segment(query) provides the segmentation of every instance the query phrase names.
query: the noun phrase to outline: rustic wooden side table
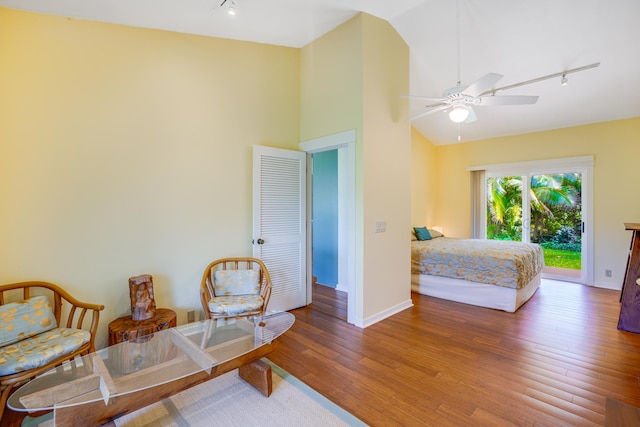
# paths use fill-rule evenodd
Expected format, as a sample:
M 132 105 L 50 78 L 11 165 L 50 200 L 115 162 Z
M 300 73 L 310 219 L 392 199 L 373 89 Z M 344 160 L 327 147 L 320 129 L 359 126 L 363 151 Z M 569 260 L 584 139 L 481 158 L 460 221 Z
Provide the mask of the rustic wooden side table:
M 176 314 L 173 310 L 162 308 L 158 308 L 155 315 L 147 320 L 133 321 L 131 315 L 118 318 L 109 323 L 108 328 L 109 335 L 108 340 L 109 346 L 126 341 L 162 330 L 177 326 Z

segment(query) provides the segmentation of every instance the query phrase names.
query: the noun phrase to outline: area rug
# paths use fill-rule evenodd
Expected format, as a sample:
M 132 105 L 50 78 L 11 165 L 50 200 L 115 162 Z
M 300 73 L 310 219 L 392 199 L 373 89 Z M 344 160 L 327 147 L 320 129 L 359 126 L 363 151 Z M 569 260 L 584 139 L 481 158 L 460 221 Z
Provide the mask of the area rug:
M 273 392 L 268 399 L 251 386 L 239 378 L 237 370 L 232 371 L 161 401 L 115 420 L 116 427 L 196 427 L 279 426 L 303 427 L 318 426 L 367 426 L 363 422 L 324 397 L 268 360 L 262 359 L 272 365 L 273 379 Z M 25 422 L 23 426 L 46 427 L 54 425 L 50 415 L 46 420 L 42 418 Z

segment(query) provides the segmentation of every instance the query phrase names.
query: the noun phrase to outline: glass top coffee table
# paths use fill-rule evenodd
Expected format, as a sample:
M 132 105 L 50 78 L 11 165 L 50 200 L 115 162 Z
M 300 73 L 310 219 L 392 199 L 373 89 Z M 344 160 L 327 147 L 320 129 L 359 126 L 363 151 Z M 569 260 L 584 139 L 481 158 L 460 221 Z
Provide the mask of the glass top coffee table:
M 12 410 L 34 412 L 54 409 L 55 426 L 78 425 L 102 425 L 120 416 L 161 400 L 181 391 L 237 368 L 241 377 L 267 396 L 271 393 L 271 374 L 269 365 L 259 360 L 275 349 L 275 340 L 293 325 L 295 318 L 291 313 L 281 312 L 251 319 L 241 318 L 223 321 L 207 320 L 183 325 L 117 344 L 65 363 L 37 377 L 20 388 L 9 397 L 8 405 Z

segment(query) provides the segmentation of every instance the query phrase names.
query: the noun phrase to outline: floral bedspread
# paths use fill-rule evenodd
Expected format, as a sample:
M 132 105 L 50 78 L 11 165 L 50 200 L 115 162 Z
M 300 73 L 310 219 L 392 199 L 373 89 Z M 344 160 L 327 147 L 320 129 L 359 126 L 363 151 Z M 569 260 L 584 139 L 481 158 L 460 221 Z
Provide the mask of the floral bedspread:
M 442 237 L 424 241 L 411 241 L 412 274 L 424 274 L 454 278 L 518 289 L 524 286 L 538 274 L 544 265 L 544 260 L 542 248 L 536 244 L 518 242 L 475 239 L 458 239 Z

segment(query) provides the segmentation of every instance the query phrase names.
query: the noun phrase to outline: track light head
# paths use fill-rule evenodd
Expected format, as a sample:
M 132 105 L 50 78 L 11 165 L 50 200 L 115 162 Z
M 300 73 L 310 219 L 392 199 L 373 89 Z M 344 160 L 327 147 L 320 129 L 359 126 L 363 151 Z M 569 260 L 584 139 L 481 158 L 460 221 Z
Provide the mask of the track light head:
M 235 0 L 222 0 L 217 7 L 221 8 L 227 5 L 227 14 L 231 16 L 234 16 L 238 14 L 238 9 Z

